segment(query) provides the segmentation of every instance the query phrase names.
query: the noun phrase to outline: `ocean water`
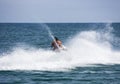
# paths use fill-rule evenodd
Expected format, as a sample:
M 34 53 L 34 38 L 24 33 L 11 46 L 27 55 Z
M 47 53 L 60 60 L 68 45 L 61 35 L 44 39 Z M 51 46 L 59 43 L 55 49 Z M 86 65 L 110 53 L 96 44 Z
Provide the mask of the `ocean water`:
M 47 24 L 39 23 L 0 23 L 0 84 L 120 84 L 120 23 L 45 23 Z M 51 47 L 51 43 L 53 39 L 52 39 L 50 34 L 51 34 L 59 38 L 67 48 L 67 50 L 65 51 L 58 52 L 54 52 Z

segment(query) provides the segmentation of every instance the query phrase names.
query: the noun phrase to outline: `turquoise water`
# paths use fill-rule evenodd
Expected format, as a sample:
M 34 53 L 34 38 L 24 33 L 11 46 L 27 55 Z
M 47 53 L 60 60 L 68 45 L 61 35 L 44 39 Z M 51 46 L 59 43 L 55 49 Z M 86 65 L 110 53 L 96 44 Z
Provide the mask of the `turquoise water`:
M 48 26 L 54 36 L 57 36 L 63 43 L 67 48 L 67 51 L 56 52 L 52 51 L 51 46 L 52 39 L 51 39 L 46 28 L 41 25 L 43 24 L 37 23 L 0 23 L 0 84 L 50 84 L 48 83 L 55 84 L 119 84 L 120 82 L 120 32 L 120 24 L 118 23 L 63 23 L 47 23 L 46 26 Z

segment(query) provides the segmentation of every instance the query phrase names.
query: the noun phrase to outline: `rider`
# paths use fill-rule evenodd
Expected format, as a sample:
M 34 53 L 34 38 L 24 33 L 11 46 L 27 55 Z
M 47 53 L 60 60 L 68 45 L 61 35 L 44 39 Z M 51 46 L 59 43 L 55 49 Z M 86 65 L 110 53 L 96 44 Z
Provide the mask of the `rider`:
M 54 40 L 51 45 L 53 48 L 53 50 L 59 50 L 61 48 L 62 50 L 63 46 L 62 48 L 62 42 L 56 37 L 54 37 Z

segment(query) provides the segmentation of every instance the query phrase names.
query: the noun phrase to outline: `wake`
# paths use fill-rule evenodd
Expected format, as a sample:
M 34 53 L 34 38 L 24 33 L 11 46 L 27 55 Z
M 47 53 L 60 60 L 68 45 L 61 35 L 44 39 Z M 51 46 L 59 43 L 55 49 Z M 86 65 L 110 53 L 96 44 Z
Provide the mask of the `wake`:
M 77 67 L 81 67 L 90 65 L 99 64 L 108 64 L 106 65 L 115 64 L 120 64 L 120 52 L 113 49 L 111 43 L 110 45 L 110 41 L 114 40 L 115 37 L 111 34 L 112 29 L 109 24 L 107 27 L 107 32 L 91 31 L 84 31 L 80 32 L 71 39 L 68 40 L 65 44 L 66 47 L 67 45 L 68 50 L 64 52 L 60 52 L 58 53 L 48 49 L 49 50 L 41 49 L 36 49 L 32 47 L 31 47 L 28 49 L 23 48 L 19 47 L 14 48 L 14 49 L 11 53 L 0 56 L 0 70 L 30 70 L 53 71 L 57 71 L 73 69 Z

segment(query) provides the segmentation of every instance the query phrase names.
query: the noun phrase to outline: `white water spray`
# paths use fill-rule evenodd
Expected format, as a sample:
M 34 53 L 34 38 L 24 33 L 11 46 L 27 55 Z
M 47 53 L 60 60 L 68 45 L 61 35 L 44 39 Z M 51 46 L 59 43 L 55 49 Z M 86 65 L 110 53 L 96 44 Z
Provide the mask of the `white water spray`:
M 49 35 L 55 43 L 58 49 L 60 49 L 59 45 L 57 44 L 55 39 L 50 29 L 47 25 L 43 23 L 44 24 L 41 24 L 42 27 L 46 29 Z
M 76 67 L 79 67 L 93 64 L 108 64 L 106 65 L 113 64 L 120 64 L 120 52 L 118 51 L 113 50 L 111 46 L 112 46 L 109 42 L 109 40 L 116 38 L 110 35 L 112 34 L 110 32 L 112 31 L 110 27 L 108 27 L 108 30 L 106 29 L 107 32 L 103 32 L 103 33 L 95 31 L 84 31 L 80 32 L 67 42 L 66 43 L 67 47 L 69 48 L 68 51 L 64 52 L 56 53 L 52 51 L 48 50 L 40 49 L 31 49 L 34 47 L 30 47 L 30 50 L 25 50 L 24 48 L 18 47 L 13 50 L 14 51 L 9 54 L 7 54 L 3 56 L 0 56 L 0 70 L 41 70 L 46 71 L 44 70 L 54 71 L 58 71 L 72 69 Z

